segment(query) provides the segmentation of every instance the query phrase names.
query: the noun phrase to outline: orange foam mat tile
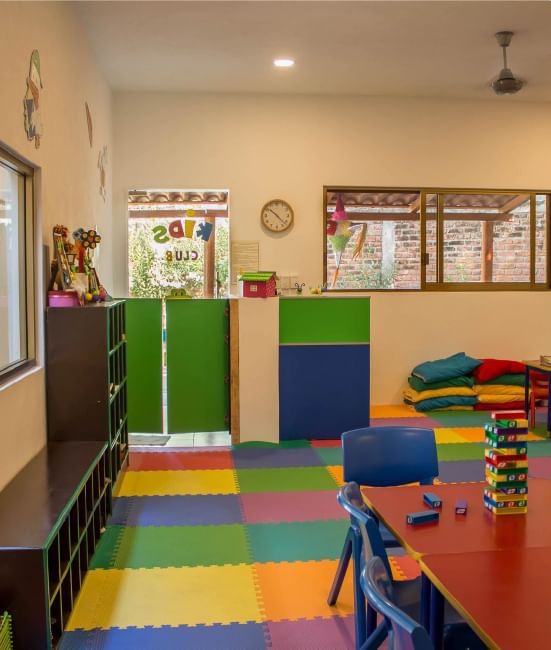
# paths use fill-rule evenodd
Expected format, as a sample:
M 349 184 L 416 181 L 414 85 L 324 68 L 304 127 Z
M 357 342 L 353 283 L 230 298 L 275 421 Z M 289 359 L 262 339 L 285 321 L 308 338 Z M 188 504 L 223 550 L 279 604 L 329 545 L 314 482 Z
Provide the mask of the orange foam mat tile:
M 322 561 L 266 563 L 262 564 L 253 564 L 262 598 L 266 620 L 273 621 L 324 618 L 335 616 L 345 616 L 354 612 L 352 577 L 352 566 L 348 570 L 336 605 L 332 607 L 327 604 L 327 598 L 338 564 L 338 560 L 326 560 Z
M 92 570 L 88 572 L 68 625 L 67 630 L 121 627 L 168 626 L 257 622 L 262 621 L 257 596 L 253 566 L 237 565 L 159 569 L 126 569 Z
M 382 418 L 419 417 L 427 417 L 425 414 L 417 412 L 412 406 L 404 404 L 398 405 L 371 405 L 370 410 L 370 418 Z
M 330 465 L 325 467 L 326 469 L 335 481 L 339 487 L 344 485 L 343 470 L 342 465 Z
M 122 497 L 145 496 L 192 495 L 225 494 L 237 494 L 237 488 L 234 471 L 229 469 L 222 470 L 189 470 L 167 471 L 129 471 L 125 472 L 117 488 L 115 496 Z

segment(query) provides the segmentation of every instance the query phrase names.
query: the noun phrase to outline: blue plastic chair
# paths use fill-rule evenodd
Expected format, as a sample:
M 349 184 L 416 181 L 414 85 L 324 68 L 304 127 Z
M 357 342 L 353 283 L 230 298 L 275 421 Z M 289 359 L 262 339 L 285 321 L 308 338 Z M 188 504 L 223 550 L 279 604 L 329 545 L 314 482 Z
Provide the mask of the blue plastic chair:
M 390 565 L 378 522 L 364 503 L 360 488 L 357 483 L 351 482 L 342 487 L 339 491 L 337 498 L 339 503 L 350 515 L 350 528 L 354 531 L 350 536 L 351 543 L 354 547 L 353 556 L 359 559 L 353 563 L 354 575 L 353 584 L 354 592 L 356 649 L 362 648 L 368 635 L 382 634 L 381 627 L 376 628 L 376 613 L 366 602 L 365 596 L 360 582 L 360 576 L 365 563 L 373 557 L 379 557 L 383 563 L 389 575 L 392 575 Z M 415 616 L 419 619 L 420 589 L 420 578 L 393 583 L 399 593 L 401 605 L 405 606 Z M 337 573 L 337 577 L 342 576 L 339 586 L 339 591 L 344 577 L 344 570 L 342 574 Z M 378 647 L 378 645 L 372 645 L 368 647 Z
M 344 481 L 369 486 L 396 486 L 414 482 L 418 482 L 424 485 L 431 485 L 438 474 L 438 462 L 435 438 L 433 429 L 413 427 L 368 427 L 342 433 L 343 467 Z M 358 527 L 351 515 L 351 523 L 344 542 L 337 571 L 327 601 L 330 606 L 336 603 L 351 557 L 353 562 L 355 592 L 363 595 L 359 584 L 362 542 Z M 401 546 L 385 528 L 380 527 L 385 547 Z M 361 499 L 361 504 L 355 504 L 365 512 L 370 512 Z
M 396 583 L 393 583 L 382 559 L 378 557 L 372 557 L 366 564 L 362 571 L 360 582 L 365 595 L 374 611 L 383 617 L 383 622 L 366 640 L 359 650 L 368 650 L 379 647 L 386 631 L 387 650 L 434 650 L 433 644 L 425 628 L 395 603 Z M 458 614 L 448 604 L 448 618 L 458 621 L 444 626 L 443 645 L 443 650 L 487 650 L 486 646 L 465 622 L 460 619 Z M 384 633 L 380 629 L 381 625 L 385 627 Z
M 428 589 L 423 591 L 423 582 L 420 577 L 411 580 L 397 581 L 393 579 L 389 561 L 378 523 L 365 506 L 358 483 L 348 483 L 340 489 L 338 496 L 339 504 L 350 514 L 351 524 L 356 528 L 361 541 L 360 560 L 354 583 L 356 647 L 362 650 L 369 650 L 379 647 L 391 629 L 385 620 L 377 626 L 377 606 L 371 599 L 366 599 L 365 589 L 360 576 L 366 567 L 373 558 L 378 558 L 386 574 L 387 587 L 385 592 L 391 599 L 395 606 L 413 621 L 422 621 L 428 628 L 430 599 Z M 455 649 L 485 650 L 485 646 L 460 616 L 449 604 L 444 603 L 444 647 L 450 650 Z M 399 648 L 410 646 L 395 646 Z M 429 586 L 425 580 L 425 587 Z
M 377 557 L 372 557 L 361 572 L 361 586 L 371 606 L 377 612 L 383 616 L 387 634 L 387 650 L 434 650 L 433 645 L 427 632 L 422 626 L 395 605 L 393 601 L 393 587 L 387 570 L 381 558 Z M 361 647 L 361 650 L 367 650 L 378 645 L 380 633 L 376 631 L 369 637 Z

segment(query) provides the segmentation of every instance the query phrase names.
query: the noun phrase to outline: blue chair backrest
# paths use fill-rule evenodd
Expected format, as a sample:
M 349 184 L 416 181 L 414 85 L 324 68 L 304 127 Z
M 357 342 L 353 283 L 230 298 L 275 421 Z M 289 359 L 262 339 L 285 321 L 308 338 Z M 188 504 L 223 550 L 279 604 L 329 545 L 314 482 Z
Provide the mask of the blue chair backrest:
M 418 623 L 397 607 L 393 601 L 393 591 L 388 571 L 379 557 L 373 557 L 367 563 L 362 572 L 360 581 L 365 595 L 371 606 L 385 618 L 389 633 L 387 639 L 387 650 L 434 650 L 431 640 L 425 629 Z
M 387 554 L 377 521 L 371 514 L 363 500 L 360 488 L 356 482 L 350 482 L 343 486 L 339 491 L 337 497 L 338 503 L 351 515 L 351 525 L 357 526 L 360 531 L 362 538 L 363 558 L 366 563 L 373 557 L 379 557 L 389 572 L 391 571 Z
M 355 482 L 361 485 L 378 486 L 393 486 L 416 482 L 427 485 L 432 484 L 434 479 L 438 474 L 438 459 L 434 431 L 428 428 L 391 426 L 393 427 L 370 427 L 344 432 L 341 437 L 343 453 L 343 470 L 345 482 Z

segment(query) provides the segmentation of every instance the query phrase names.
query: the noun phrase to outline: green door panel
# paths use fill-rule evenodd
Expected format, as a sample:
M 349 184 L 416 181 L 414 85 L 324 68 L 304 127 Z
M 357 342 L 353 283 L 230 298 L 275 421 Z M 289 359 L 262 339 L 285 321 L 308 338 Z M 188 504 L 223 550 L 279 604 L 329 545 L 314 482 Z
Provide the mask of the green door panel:
M 229 430 L 229 304 L 227 300 L 194 299 L 190 300 L 166 299 L 168 433 L 178 433 Z
M 328 297 L 312 298 L 301 297 L 297 298 L 280 298 L 279 339 L 281 344 L 370 343 L 370 298 L 332 298 Z
M 127 373 L 127 386 L 129 431 L 133 433 L 145 432 L 162 433 L 163 429 L 162 412 L 162 301 L 158 299 L 126 299 Z

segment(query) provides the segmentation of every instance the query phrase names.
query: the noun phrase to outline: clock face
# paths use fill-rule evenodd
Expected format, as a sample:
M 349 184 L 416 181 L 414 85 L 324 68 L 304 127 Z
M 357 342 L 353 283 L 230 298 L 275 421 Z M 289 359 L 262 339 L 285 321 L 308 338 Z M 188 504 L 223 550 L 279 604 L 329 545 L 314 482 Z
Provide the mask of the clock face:
M 293 222 L 294 215 L 291 206 L 283 200 L 276 199 L 271 201 L 270 201 L 262 208 L 261 215 L 261 220 L 265 227 L 274 232 L 282 232 L 288 229 Z

